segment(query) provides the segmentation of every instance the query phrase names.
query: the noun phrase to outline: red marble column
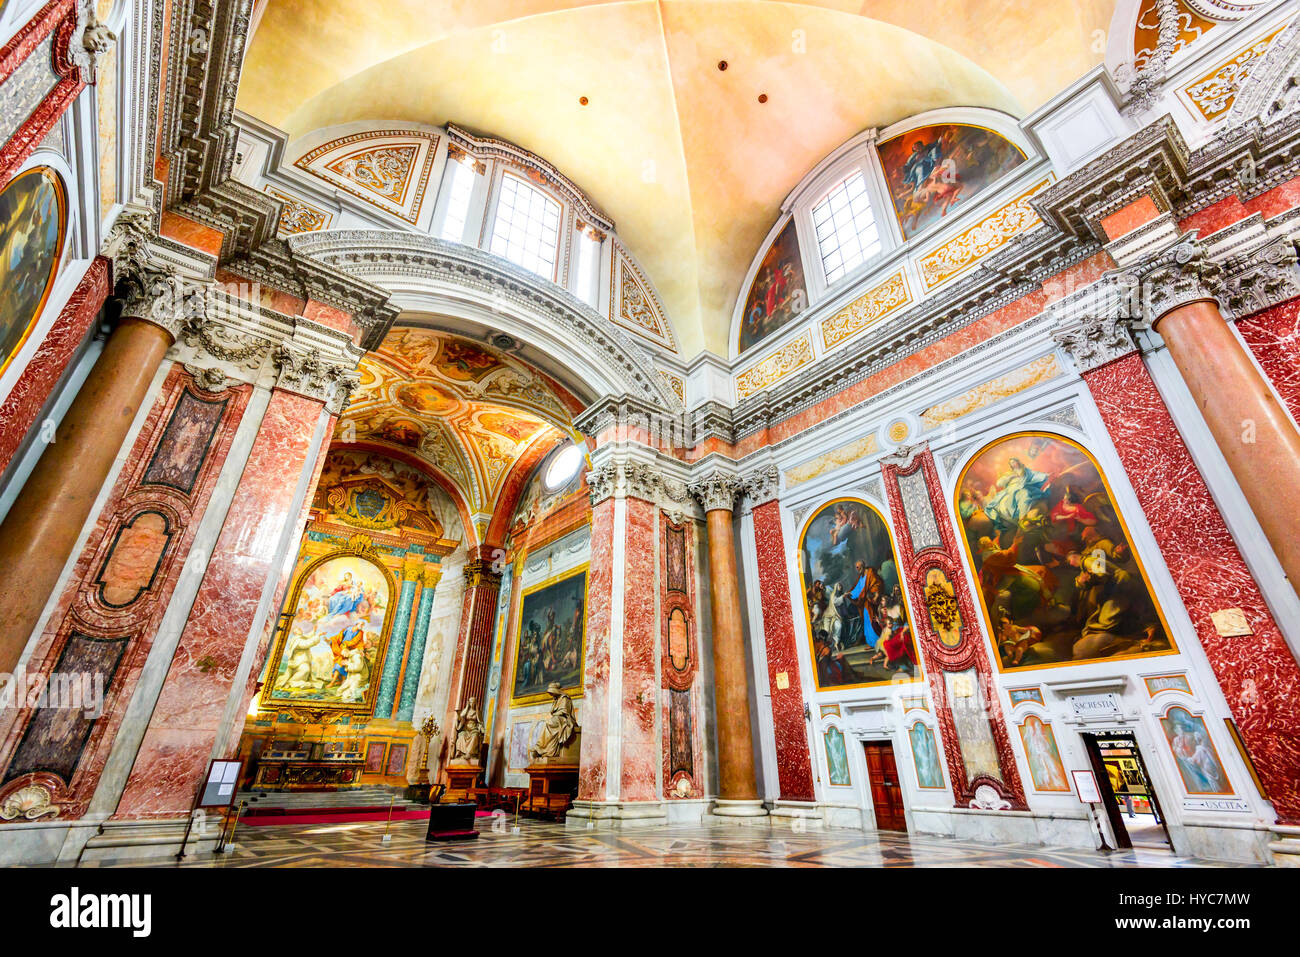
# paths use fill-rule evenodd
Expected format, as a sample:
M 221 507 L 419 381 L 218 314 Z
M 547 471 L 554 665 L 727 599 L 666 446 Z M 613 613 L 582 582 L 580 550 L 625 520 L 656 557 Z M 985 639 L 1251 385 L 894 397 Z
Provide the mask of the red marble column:
M 995 690 L 992 668 L 979 627 L 980 616 L 966 583 L 958 545 L 946 508 L 932 453 L 925 444 L 886 458 L 881 470 L 893 520 L 898 532 L 898 556 L 911 607 L 913 629 L 924 663 L 958 807 L 975 806 L 979 790 L 990 786 L 1011 810 L 1028 810 L 1005 719 Z M 975 671 L 979 687 L 971 689 L 983 713 L 966 721 L 986 721 L 996 749 L 1000 779 L 968 768 L 961 746 L 961 737 L 944 673 Z M 932 581 L 958 605 L 960 621 L 954 646 L 941 640 L 931 619 L 927 597 Z
M 494 569 L 495 558 L 490 557 L 499 550 L 491 546 L 479 546 L 478 556 L 467 561 L 464 568 L 465 582 L 460 629 L 453 669 L 456 680 L 442 727 L 444 741 L 454 739 L 455 714 L 467 705 L 471 697 L 475 699 L 476 708 L 481 716 L 486 712 L 486 686 L 490 668 L 496 609 L 502 575 Z
M 1269 798 L 1283 823 L 1300 823 L 1300 671 L 1172 419 L 1139 355 L 1134 353 L 1083 374 L 1201 642 Z M 1241 608 L 1255 633 L 1246 637 L 1220 637 L 1210 617 L 1214 610 Z
M 641 498 L 625 498 L 624 579 L 623 595 L 614 597 L 622 612 L 622 730 L 620 744 L 620 801 L 658 801 L 657 785 L 660 748 L 655 729 L 655 713 L 658 699 L 657 652 L 655 613 L 656 574 L 655 563 L 655 505 Z
M 6 771 L 1 795 L 34 781 L 49 790 L 63 820 L 78 818 L 89 804 L 184 566 L 196 532 L 245 411 L 252 387 L 239 385 L 213 394 L 198 388 L 189 374 L 173 365 L 144 423 L 27 665 L 29 676 L 70 670 L 60 663 L 71 646 L 76 672 L 89 670 L 85 653 L 98 648 L 104 687 L 103 716 L 87 721 L 41 713 L 40 709 L 11 710 L 4 715 L 0 764 Z M 209 436 L 205 441 L 193 441 L 194 434 Z
M 0 473 L 7 469 L 18 447 L 36 424 L 37 418 L 101 310 L 110 291 L 110 261 L 98 256 L 91 264 L 0 408 Z
M 783 538 L 779 501 L 773 500 L 754 507 L 753 518 L 760 600 L 768 669 L 768 676 L 776 749 L 780 797 L 784 800 L 815 801 L 812 758 L 808 744 L 787 565 L 787 553 Z M 777 674 L 787 675 L 788 687 L 780 688 Z
M 299 517 L 293 502 L 303 471 L 314 463 L 314 437 L 324 403 L 276 388 L 269 403 L 238 488 L 233 499 L 115 816 L 120 819 L 169 818 L 188 812 L 213 750 L 216 736 L 249 637 L 255 627 L 259 603 L 269 577 L 277 571 L 277 548 L 286 523 Z
M 1199 300 L 1177 307 L 1155 320 L 1153 326 L 1166 345 L 1219 448 L 1293 585 L 1300 583 L 1300 535 L 1296 535 L 1296 517 L 1300 512 L 1300 434 L 1213 301 Z
M 606 801 L 608 770 L 609 698 L 611 622 L 617 613 L 613 588 L 614 535 L 615 531 L 615 499 L 608 497 L 593 505 L 592 511 L 584 673 L 584 689 L 580 721 L 582 729 L 578 800 Z

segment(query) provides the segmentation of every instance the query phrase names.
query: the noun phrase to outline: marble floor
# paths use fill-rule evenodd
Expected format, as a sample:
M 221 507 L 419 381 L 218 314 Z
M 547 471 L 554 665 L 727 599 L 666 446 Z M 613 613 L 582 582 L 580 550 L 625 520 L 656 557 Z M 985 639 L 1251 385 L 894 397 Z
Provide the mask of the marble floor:
M 440 844 L 425 843 L 423 821 L 393 822 L 389 844 L 382 843 L 384 823 L 279 826 L 239 829 L 233 853 L 190 857 L 178 865 L 173 861 L 104 861 L 82 866 L 147 866 L 216 867 L 556 867 L 1027 867 L 1064 868 L 1224 866 L 1217 862 L 1178 858 L 1170 853 L 1141 848 L 1107 854 L 1082 849 L 980 844 L 935 837 L 847 830 L 792 832 L 737 826 L 678 826 L 633 830 L 568 830 L 561 824 L 521 820 L 518 833 L 512 832 L 508 819 L 479 818 L 477 840 Z

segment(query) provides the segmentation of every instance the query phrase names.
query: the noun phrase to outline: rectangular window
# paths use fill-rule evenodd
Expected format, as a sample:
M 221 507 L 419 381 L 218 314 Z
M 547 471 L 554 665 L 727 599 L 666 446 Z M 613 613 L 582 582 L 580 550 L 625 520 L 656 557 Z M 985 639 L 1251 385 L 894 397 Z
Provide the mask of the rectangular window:
M 831 284 L 870 259 L 881 249 L 881 243 L 863 172 L 858 170 L 830 191 L 824 199 L 813 208 L 812 217 L 827 284 Z
M 460 159 L 451 158 L 448 165 L 450 178 L 447 209 L 440 234 L 440 238 L 451 241 L 463 242 L 466 225 L 475 178 L 474 161 L 467 156 Z
M 508 174 L 503 176 L 493 231 L 491 251 L 554 282 L 559 235 L 560 205 L 543 192 Z

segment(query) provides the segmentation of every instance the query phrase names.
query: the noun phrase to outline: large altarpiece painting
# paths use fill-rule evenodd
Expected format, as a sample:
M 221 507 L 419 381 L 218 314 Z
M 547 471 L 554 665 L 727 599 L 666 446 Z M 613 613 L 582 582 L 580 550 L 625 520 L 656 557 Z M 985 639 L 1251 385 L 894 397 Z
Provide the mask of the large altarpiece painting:
M 265 710 L 303 708 L 370 713 L 373 709 L 390 625 L 391 577 L 384 567 L 360 555 L 338 554 L 322 557 L 302 571 L 288 607 L 293 614 L 274 647 L 260 704 Z
M 1082 447 L 1062 437 L 1044 433 L 1024 433 L 1001 439 L 979 452 L 964 470 L 957 484 L 957 510 L 1001 671 L 1098 660 L 1173 653 L 1176 648 L 1101 469 Z

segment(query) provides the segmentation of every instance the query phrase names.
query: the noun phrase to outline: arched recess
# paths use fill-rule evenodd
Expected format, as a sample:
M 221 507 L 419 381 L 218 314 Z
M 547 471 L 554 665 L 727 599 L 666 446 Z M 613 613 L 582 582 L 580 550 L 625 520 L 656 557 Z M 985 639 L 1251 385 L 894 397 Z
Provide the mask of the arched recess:
M 426 476 L 448 495 L 456 509 L 466 537 L 465 542 L 468 547 L 481 544 L 471 517 L 471 512 L 461 490 L 450 478 L 411 451 L 395 445 L 369 441 L 336 441 L 330 444 L 330 451 L 351 450 L 373 453 L 389 457 L 420 472 Z
M 534 443 L 513 465 L 503 483 L 493 510 L 493 516 L 483 537 L 483 544 L 491 546 L 501 545 L 509 532 L 512 520 L 521 496 L 540 465 L 555 448 L 567 439 L 561 434 Z
M 393 294 L 393 304 L 412 314 L 433 314 L 455 320 L 459 325 L 449 331 L 486 339 L 495 347 L 514 354 L 549 375 L 586 404 L 605 396 L 632 396 L 670 413 L 681 409 L 680 401 L 656 370 L 646 352 L 610 322 L 564 290 L 482 250 L 421 235 L 387 230 L 340 230 L 296 235 L 287 240 L 295 253 L 310 256 L 372 282 Z
M 1103 467 L 1083 444 L 1058 433 L 1028 430 L 1005 434 L 985 443 L 964 460 L 952 493 L 954 514 L 998 671 L 1004 673 L 1178 653 L 1173 634 Z M 1076 622 L 1075 599 L 1094 611 Z

